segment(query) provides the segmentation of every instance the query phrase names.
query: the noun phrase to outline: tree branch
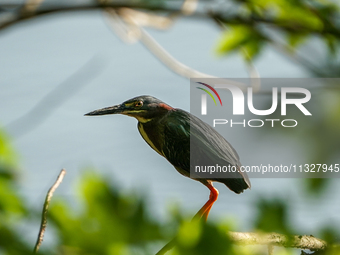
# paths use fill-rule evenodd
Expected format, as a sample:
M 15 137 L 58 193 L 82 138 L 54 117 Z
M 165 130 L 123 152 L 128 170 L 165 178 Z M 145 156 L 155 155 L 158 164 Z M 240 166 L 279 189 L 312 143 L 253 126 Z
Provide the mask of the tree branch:
M 304 249 L 308 249 L 313 251 L 318 250 L 323 250 L 327 248 L 327 244 L 326 242 L 311 235 L 301 235 L 287 236 L 282 234 L 274 233 L 261 233 L 239 232 L 229 232 L 228 235 L 232 241 L 239 245 L 261 245 L 278 246 L 290 248 Z
M 105 9 L 109 7 L 116 9 L 125 7 L 130 8 L 146 10 L 153 11 L 161 11 L 169 13 L 181 13 L 181 8 L 171 7 L 166 7 L 162 5 L 155 5 L 137 4 L 136 2 L 122 1 L 118 1 L 120 2 L 100 3 L 88 5 L 58 6 L 50 5 L 44 8 L 40 8 L 33 12 L 21 11 L 16 12 L 9 16 L 4 19 L 0 19 L 0 30 L 1 30 L 15 24 L 29 19 L 47 15 L 49 14 L 65 12 L 86 11 L 90 11 L 102 9 Z M 16 7 L 20 9 L 21 5 L 0 5 L 0 7 L 14 8 Z
M 135 42 L 139 40 L 151 53 L 167 67 L 174 72 L 179 75 L 186 78 L 219 78 L 208 74 L 200 72 L 190 67 L 185 65 L 176 59 L 169 53 L 148 33 L 142 28 L 135 14 L 138 13 L 137 11 L 125 9 L 119 9 L 118 12 L 114 9 L 110 8 L 106 8 L 106 13 L 109 19 L 108 20 L 110 26 L 123 41 L 130 43 Z M 246 90 L 246 85 L 242 83 L 235 81 L 221 78 L 221 82 L 227 82 L 236 86 L 237 86 L 243 90 Z M 259 76 L 254 68 L 249 64 L 249 73 L 251 78 L 259 78 Z M 255 86 L 255 92 L 259 91 L 258 90 L 259 86 L 255 82 L 251 84 Z
M 49 205 L 52 197 L 55 191 L 58 187 L 62 181 L 66 173 L 66 169 L 62 169 L 55 182 L 51 187 L 48 192 L 46 196 L 42 212 L 42 216 L 40 228 L 36 244 L 34 248 L 33 252 L 35 255 L 38 251 L 40 247 L 43 240 L 44 234 L 47 224 L 47 214 Z
M 274 246 L 287 247 L 285 248 L 308 249 L 314 251 L 324 250 L 328 247 L 326 242 L 311 235 L 299 235 L 289 236 L 281 234 L 275 233 L 261 233 L 239 232 L 228 232 L 227 234 L 232 242 L 238 245 L 268 245 L 268 254 L 272 255 L 273 253 Z M 174 238 L 161 249 L 156 255 L 163 255 L 165 254 L 176 245 L 176 238 Z
M 332 35 L 340 38 L 340 29 L 328 21 L 327 25 L 321 29 L 313 28 L 301 24 L 297 25 L 293 23 L 290 23 L 285 20 L 281 21 L 277 19 L 268 17 L 262 17 L 255 15 L 250 15 L 246 16 L 238 13 L 225 15 L 226 11 L 225 9 L 221 8 L 217 10 L 205 10 L 192 12 L 189 7 L 189 11 L 181 5 L 168 4 L 163 1 L 157 4 L 142 4 L 131 1 L 101 1 L 103 2 L 98 2 L 88 5 L 52 5 L 50 4 L 39 8 L 33 12 L 21 11 L 4 19 L 0 20 L 0 30 L 5 28 L 18 22 L 44 15 L 60 12 L 88 11 L 93 10 L 111 8 L 115 9 L 124 7 L 128 8 L 169 13 L 174 14 L 179 14 L 185 16 L 189 14 L 192 17 L 214 19 L 216 19 L 226 24 L 240 24 L 253 25 L 257 23 L 277 27 L 287 32 L 296 33 L 308 33 L 316 35 Z M 21 7 L 22 5 L 9 4 L 5 5 L 3 3 L 0 7 L 5 7 L 10 8 Z M 28 5 L 25 5 L 25 10 L 27 10 Z M 190 1 L 192 5 L 196 1 Z

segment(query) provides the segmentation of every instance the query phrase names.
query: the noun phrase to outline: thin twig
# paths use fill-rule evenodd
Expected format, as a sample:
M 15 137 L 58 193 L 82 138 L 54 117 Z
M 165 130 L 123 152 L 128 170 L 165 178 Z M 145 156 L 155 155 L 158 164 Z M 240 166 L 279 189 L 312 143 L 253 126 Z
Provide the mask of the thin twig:
M 52 197 L 55 191 L 58 187 L 62 181 L 66 173 L 66 169 L 62 169 L 55 182 L 51 187 L 47 193 L 44 204 L 42 212 L 42 215 L 40 228 L 37 240 L 33 253 L 36 254 L 38 251 L 40 247 L 43 240 L 44 234 L 47 224 L 47 214 L 49 205 Z
M 174 238 L 170 241 L 157 252 L 156 255 L 163 255 L 168 251 L 174 247 L 176 242 L 176 238 Z

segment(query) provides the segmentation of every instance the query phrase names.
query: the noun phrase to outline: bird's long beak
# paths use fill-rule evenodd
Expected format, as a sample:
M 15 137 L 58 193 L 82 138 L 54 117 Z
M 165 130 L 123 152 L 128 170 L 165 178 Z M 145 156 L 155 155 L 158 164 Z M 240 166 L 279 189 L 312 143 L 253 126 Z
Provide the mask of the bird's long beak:
M 84 115 L 87 116 L 104 115 L 113 114 L 117 114 L 122 113 L 124 109 L 123 109 L 122 105 L 117 105 L 113 106 L 100 109 L 90 112 Z

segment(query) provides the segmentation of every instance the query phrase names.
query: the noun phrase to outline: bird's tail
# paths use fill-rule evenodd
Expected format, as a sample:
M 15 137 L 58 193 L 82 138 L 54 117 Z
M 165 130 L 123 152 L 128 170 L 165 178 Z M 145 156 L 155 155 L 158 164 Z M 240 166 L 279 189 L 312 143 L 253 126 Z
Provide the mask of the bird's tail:
M 223 178 L 215 179 L 214 181 L 220 182 L 225 184 L 228 188 L 238 194 L 242 193 L 245 189 L 251 188 L 251 184 L 249 179 L 246 173 L 240 171 L 240 167 L 238 165 L 237 169 L 238 171 L 237 176 L 234 177 L 236 178 Z

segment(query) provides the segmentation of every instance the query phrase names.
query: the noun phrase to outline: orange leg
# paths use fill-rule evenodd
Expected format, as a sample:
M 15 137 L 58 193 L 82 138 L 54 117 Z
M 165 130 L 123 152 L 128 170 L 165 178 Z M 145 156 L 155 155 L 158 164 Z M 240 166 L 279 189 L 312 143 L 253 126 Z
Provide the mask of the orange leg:
M 207 221 L 208 216 L 211 209 L 214 203 L 217 199 L 219 194 L 218 190 L 214 187 L 213 187 L 212 183 L 210 183 L 204 184 L 209 188 L 210 192 L 209 200 L 205 203 L 203 207 L 198 211 L 194 217 L 194 219 L 199 218 L 204 218 L 205 221 Z
M 206 222 L 211 209 L 215 201 L 217 200 L 219 193 L 217 189 L 213 187 L 212 183 L 210 182 L 201 182 L 210 189 L 210 194 L 209 199 L 205 204 L 196 214 L 193 219 L 194 220 L 203 218 Z M 168 251 L 173 248 L 176 242 L 176 238 L 174 238 L 161 249 L 156 255 L 162 255 L 166 253 Z

